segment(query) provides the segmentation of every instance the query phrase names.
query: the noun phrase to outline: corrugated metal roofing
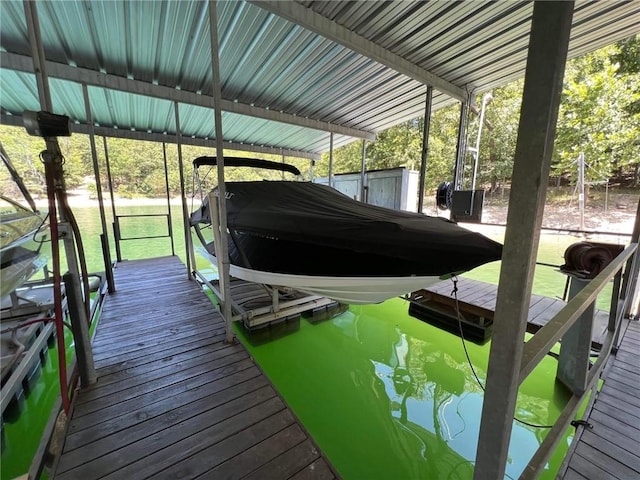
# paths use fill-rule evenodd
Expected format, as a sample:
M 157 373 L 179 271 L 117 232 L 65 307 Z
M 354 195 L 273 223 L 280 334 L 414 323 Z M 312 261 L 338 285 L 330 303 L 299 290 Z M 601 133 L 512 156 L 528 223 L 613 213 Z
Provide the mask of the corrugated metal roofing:
M 524 75 L 532 6 L 531 2 L 414 2 L 406 1 L 344 2 L 340 1 L 252 2 L 218 2 L 220 72 L 224 114 L 222 119 L 224 140 L 252 148 L 314 156 L 329 149 L 329 131 L 333 131 L 335 147 L 349 142 L 353 137 L 369 137 L 393 125 L 423 114 L 425 84 L 369 57 L 367 49 L 382 49 L 384 55 L 411 63 L 411 68 L 437 75 L 444 85 L 469 91 L 490 89 Z M 67 1 L 36 2 L 55 112 L 69 115 L 79 126 L 86 123 L 81 83 L 87 83 L 93 119 L 107 134 L 113 126 L 121 132 L 151 133 L 171 141 L 176 132 L 174 104 L 179 103 L 180 126 L 185 139 L 213 139 L 212 84 L 208 3 L 195 1 Z M 39 109 L 23 2 L 11 0 L 0 1 L 0 108 L 5 122 L 17 123 L 23 111 Z M 587 2 L 576 2 L 569 56 L 576 56 L 640 32 L 640 2 Z M 439 108 L 456 100 L 436 88 L 433 108 Z M 335 41 L 351 35 L 359 48 L 350 49 Z

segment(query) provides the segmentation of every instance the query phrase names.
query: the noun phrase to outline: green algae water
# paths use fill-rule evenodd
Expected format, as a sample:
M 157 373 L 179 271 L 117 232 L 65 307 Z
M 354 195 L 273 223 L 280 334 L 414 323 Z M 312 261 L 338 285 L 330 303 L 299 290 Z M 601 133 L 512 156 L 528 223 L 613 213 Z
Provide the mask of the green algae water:
M 57 344 L 52 336 L 46 353 L 41 359 L 41 365 L 37 380 L 31 389 L 26 391 L 22 400 L 9 406 L 4 415 L 0 476 L 1 480 L 9 480 L 26 473 L 29 469 L 55 402 L 60 396 L 58 369 Z M 67 328 L 65 332 L 66 356 L 68 365 L 74 354 L 73 336 Z
M 466 479 L 472 477 L 483 395 L 468 365 L 460 339 L 409 316 L 407 303 L 399 298 L 378 305 L 354 306 L 338 317 L 313 326 L 303 319 L 299 330 L 287 336 L 254 346 L 239 329 L 238 335 L 331 462 L 345 479 Z M 56 348 L 50 348 L 37 385 L 26 397 L 21 414 L 4 425 L 0 474 L 1 480 L 10 479 L 27 471 L 58 393 Z M 556 361 L 548 356 L 520 388 L 517 417 L 530 423 L 551 424 L 566 401 L 563 391 L 555 388 Z M 507 472 L 509 478 L 516 478 L 548 431 L 514 422 Z M 104 270 L 99 237 L 101 231 L 98 207 L 73 208 L 82 231 L 89 271 Z M 123 241 L 122 250 L 124 259 L 138 259 L 172 254 L 169 238 Z M 565 277 L 552 267 L 537 267 L 533 293 L 550 296 L 562 295 Z M 579 238 L 557 234 L 541 236 L 539 261 L 561 264 L 563 250 Z M 467 343 L 471 361 L 483 383 L 490 346 Z M 184 237 L 179 205 L 172 204 L 175 253 L 185 262 Z M 572 436 L 567 434 L 540 478 L 552 479 L 561 463 Z M 132 237 L 166 233 L 166 226 L 141 226 L 129 221 L 124 227 L 123 236 Z M 497 262 L 476 269 L 464 276 L 497 284 L 500 266 Z M 166 213 L 166 204 L 118 207 L 118 215 Z M 487 235 L 501 241 L 501 231 Z M 111 225 L 111 210 L 107 207 L 107 223 Z M 598 308 L 609 308 L 606 297 Z M 197 259 L 203 269 L 209 264 L 203 259 Z
M 236 326 L 236 333 L 344 479 L 472 479 L 483 398 L 483 393 L 472 372 L 459 337 L 442 331 L 408 315 L 408 303 L 401 299 L 393 299 L 378 305 L 354 306 L 338 317 L 316 324 L 301 320 L 299 331 L 264 343 L 252 344 L 252 337 Z M 521 386 L 516 416 L 527 423 L 545 426 L 553 423 L 568 399 L 568 394 L 554 383 L 557 361 L 549 355 Z M 549 430 L 514 422 L 506 478 L 517 478 Z M 484 383 L 490 343 L 481 346 L 467 341 L 469 357 L 480 379 Z M 541 478 L 554 479 L 571 439 L 568 435 L 546 467 Z

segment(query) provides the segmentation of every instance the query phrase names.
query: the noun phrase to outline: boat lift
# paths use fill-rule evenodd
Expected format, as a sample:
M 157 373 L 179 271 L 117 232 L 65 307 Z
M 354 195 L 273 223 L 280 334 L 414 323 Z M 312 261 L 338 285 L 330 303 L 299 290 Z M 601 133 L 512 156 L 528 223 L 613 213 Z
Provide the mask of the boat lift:
M 310 312 L 312 321 L 317 321 L 334 316 L 344 311 L 344 306 L 334 300 L 316 295 L 311 295 L 294 289 L 256 283 L 230 277 L 229 282 L 231 321 L 241 321 L 247 330 L 253 331 L 285 322 L 297 322 L 302 314 Z M 285 163 L 279 164 L 273 163 L 271 167 L 263 161 L 247 158 L 226 158 L 225 166 L 252 166 L 258 168 L 267 168 L 299 175 L 298 169 Z M 216 251 L 216 259 L 220 257 L 221 231 L 216 196 L 211 191 L 208 196 L 211 226 L 213 233 L 213 241 Z M 214 279 L 199 270 L 194 261 L 192 274 L 200 283 L 207 286 L 219 300 L 224 296 L 220 277 Z M 194 160 L 194 182 L 197 186 L 200 197 L 204 201 L 203 183 L 207 175 L 200 177 L 199 170 L 201 166 L 214 167 L 217 163 L 216 157 L 200 157 Z M 195 257 L 193 242 L 189 242 L 191 259 Z M 203 235 L 196 229 L 198 236 Z M 201 238 L 203 244 L 205 239 Z
M 445 210 L 450 209 L 452 220 L 478 223 L 481 222 L 482 212 L 484 201 L 484 189 L 476 189 L 476 184 L 479 159 L 480 145 L 483 128 L 485 124 L 485 115 L 487 106 L 494 99 L 490 91 L 483 96 L 480 111 L 474 110 L 478 114 L 479 120 L 479 124 L 474 147 L 469 146 L 464 150 L 472 153 L 473 160 L 470 190 L 462 190 L 461 187 L 464 182 L 464 161 L 460 165 L 459 171 L 454 182 L 441 182 L 436 191 L 436 205 L 441 210 Z

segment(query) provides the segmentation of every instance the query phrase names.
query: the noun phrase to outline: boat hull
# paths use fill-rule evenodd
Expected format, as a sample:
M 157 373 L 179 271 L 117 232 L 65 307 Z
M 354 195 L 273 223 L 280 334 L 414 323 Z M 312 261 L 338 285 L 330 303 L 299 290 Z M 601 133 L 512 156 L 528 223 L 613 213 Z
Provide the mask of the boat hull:
M 39 270 L 43 268 L 47 262 L 47 257 L 35 251 L 24 248 L 20 246 L 3 251 L 2 256 L 0 274 L 0 298 L 12 293 L 21 286 Z
M 299 291 L 332 299 L 342 303 L 353 304 L 366 304 L 379 303 L 396 296 L 400 296 L 419 289 L 425 288 L 442 281 L 443 277 L 437 276 L 414 276 L 370 277 L 356 276 L 345 277 L 300 275 L 296 274 L 276 273 L 250 269 L 230 264 L 230 276 L 247 281 L 281 287 L 291 288 Z M 217 259 L 203 247 L 197 250 L 217 268 Z

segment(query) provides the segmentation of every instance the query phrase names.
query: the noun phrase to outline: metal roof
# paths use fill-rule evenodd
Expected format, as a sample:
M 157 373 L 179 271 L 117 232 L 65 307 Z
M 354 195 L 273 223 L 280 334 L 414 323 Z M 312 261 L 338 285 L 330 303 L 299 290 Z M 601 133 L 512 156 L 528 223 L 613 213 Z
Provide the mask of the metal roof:
M 492 89 L 524 75 L 533 3 L 528 2 L 292 1 L 230 1 L 217 3 L 223 135 L 228 147 L 310 157 L 315 157 L 328 150 L 332 131 L 336 147 L 358 138 L 374 139 L 376 133 L 399 123 L 424 114 L 426 84 L 434 85 L 433 109 L 448 105 L 472 92 Z M 185 143 L 211 145 L 215 135 L 208 3 L 199 1 L 50 1 L 36 3 L 55 112 L 71 116 L 75 131 L 88 132 L 82 85 L 86 86 L 97 134 L 175 141 L 176 121 L 174 106 L 178 106 L 180 129 Z M 0 0 L 0 108 L 3 123 L 20 124 L 23 110 L 40 110 L 23 1 Z M 575 7 L 569 57 L 575 57 L 640 32 L 640 2 L 578 1 Z

